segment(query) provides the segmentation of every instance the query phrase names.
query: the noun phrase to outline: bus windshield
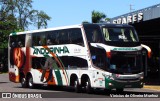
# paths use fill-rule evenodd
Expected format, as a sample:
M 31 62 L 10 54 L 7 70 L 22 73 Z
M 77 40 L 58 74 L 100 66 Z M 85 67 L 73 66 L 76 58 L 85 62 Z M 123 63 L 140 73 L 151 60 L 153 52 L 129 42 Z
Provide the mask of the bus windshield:
M 112 54 L 110 58 L 109 58 L 105 55 L 103 54 L 105 54 L 105 50 L 103 49 L 98 48 L 90 46 L 91 53 L 92 59 L 92 61 L 95 66 L 107 71 L 111 72 L 112 73 L 116 73 L 120 74 L 129 73 L 133 74 L 134 73 L 140 73 L 142 70 L 142 59 L 141 52 L 122 52 L 112 51 Z
M 110 60 L 107 61 L 108 66 L 107 70 L 114 73 L 120 73 L 118 74 L 125 73 L 140 73 L 142 70 L 142 57 L 140 53 L 141 52 L 135 52 L 137 53 L 131 52 L 126 52 L 128 53 L 124 52 L 113 52 L 112 54 L 112 58 L 111 56 Z
M 126 27 L 125 28 L 123 27 L 124 28 L 120 27 L 109 28 L 111 27 L 107 28 L 103 27 L 102 30 L 104 35 L 105 41 L 111 41 L 126 42 L 138 42 L 139 41 L 136 33 L 134 29 L 130 27 Z

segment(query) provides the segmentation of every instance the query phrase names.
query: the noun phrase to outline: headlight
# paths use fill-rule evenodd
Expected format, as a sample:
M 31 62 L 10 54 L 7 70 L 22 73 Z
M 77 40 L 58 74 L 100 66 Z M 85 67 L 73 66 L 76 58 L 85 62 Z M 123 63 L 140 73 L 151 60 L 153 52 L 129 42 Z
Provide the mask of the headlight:
M 142 77 L 141 75 L 140 80 L 144 79 L 143 75 Z

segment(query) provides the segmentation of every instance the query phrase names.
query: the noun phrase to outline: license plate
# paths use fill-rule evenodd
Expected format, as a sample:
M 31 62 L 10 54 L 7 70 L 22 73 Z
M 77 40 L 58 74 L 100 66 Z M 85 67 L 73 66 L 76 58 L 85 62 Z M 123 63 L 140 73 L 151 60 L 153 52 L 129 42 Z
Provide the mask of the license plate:
M 128 87 L 132 87 L 132 85 L 125 85 L 125 87 L 130 88 Z

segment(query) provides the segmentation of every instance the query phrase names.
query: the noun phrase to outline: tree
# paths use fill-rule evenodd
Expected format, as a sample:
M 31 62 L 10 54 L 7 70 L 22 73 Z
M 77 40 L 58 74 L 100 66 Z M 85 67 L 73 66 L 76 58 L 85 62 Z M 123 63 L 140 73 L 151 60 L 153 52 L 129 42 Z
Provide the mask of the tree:
M 11 32 L 18 31 L 22 31 L 28 29 L 29 26 L 33 24 L 38 23 L 38 28 L 45 27 L 46 29 L 47 25 L 47 21 L 51 19 L 46 13 L 42 11 L 34 10 L 32 7 L 32 0 L 0 0 L 0 48 L 7 48 L 8 38 L 8 37 Z M 37 20 L 32 20 L 36 18 L 34 17 L 38 17 L 39 19 L 39 21 L 37 22 Z M 38 12 L 40 13 L 37 13 Z
M 105 18 L 105 21 L 110 21 L 110 18 Z
M 17 27 L 22 30 L 27 30 L 30 25 L 34 24 L 39 23 L 40 24 L 37 24 L 38 28 L 38 29 L 42 27 L 47 27 L 47 21 L 51 19 L 52 18 L 48 16 L 45 12 L 36 10 L 33 9 L 32 6 L 33 1 L 31 0 L 0 0 L 1 8 L 1 10 L 5 16 L 1 17 L 1 19 L 5 20 L 5 17 L 9 15 L 11 15 L 15 17 L 16 19 Z M 37 20 L 36 19 L 38 19 L 38 23 Z
M 0 16 L 1 14 L 0 19 L 0 48 L 6 48 L 8 47 L 7 42 L 8 44 L 8 37 L 9 33 L 14 32 L 12 31 L 17 30 L 17 24 L 16 19 L 14 15 L 12 9 L 13 11 L 11 4 L 13 3 L 9 1 L 11 0 L 0 0 L 1 7 L 0 10 Z
M 51 19 L 52 18 L 48 16 L 45 12 L 41 11 L 39 13 L 38 11 L 37 18 L 37 24 L 36 24 L 38 29 L 43 28 L 47 28 L 47 24 L 48 26 L 47 21 Z
M 86 21 L 83 21 L 82 24 L 86 24 L 91 22 Z
M 93 10 L 92 13 L 92 23 L 99 23 L 101 19 L 106 17 L 107 16 L 103 13 Z

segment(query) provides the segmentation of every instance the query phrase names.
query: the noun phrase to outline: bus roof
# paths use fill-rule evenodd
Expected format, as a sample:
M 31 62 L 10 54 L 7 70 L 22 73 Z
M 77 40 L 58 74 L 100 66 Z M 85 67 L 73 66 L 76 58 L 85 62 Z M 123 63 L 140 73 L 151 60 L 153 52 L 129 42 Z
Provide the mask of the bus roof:
M 121 24 L 115 24 L 101 23 L 84 23 L 86 24 L 81 24 L 66 26 L 51 28 L 44 29 L 34 30 L 29 31 L 17 32 L 11 33 L 10 36 L 15 35 L 25 34 L 34 33 L 47 31 L 58 30 L 72 28 L 81 28 L 83 26 L 99 26 L 103 27 L 101 26 L 110 27 L 133 27 L 131 25 Z
M 83 26 L 99 26 L 104 27 L 102 26 L 109 27 L 133 27 L 133 26 L 125 24 L 117 24 L 103 23 L 93 23 L 95 24 L 85 23 L 87 24 L 83 24 Z
M 45 29 L 33 30 L 29 31 L 17 32 L 11 33 L 10 36 L 15 35 L 26 34 L 33 33 L 42 32 L 56 30 L 66 29 L 73 28 L 81 28 L 83 26 L 79 24 L 78 26 L 78 24 L 76 25 L 65 26 L 59 27 L 49 28 Z

